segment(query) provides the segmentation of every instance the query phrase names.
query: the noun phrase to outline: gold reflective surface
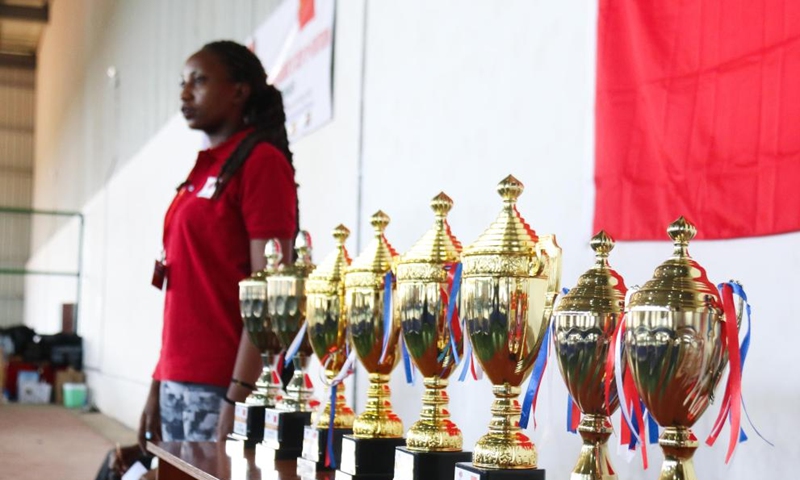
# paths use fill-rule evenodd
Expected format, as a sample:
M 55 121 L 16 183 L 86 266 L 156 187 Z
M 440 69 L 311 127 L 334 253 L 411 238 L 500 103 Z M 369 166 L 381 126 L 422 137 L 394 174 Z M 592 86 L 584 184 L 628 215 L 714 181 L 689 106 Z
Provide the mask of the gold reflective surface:
M 625 345 L 628 360 L 639 395 L 657 423 L 666 428 L 659 441 L 666 458 L 659 476 L 661 480 L 696 479 L 691 458 L 698 445 L 690 429 L 707 408 L 727 361 L 723 346 L 722 331 L 723 312 L 717 290 L 707 277 L 706 272 L 688 253 L 688 244 L 697 231 L 685 218 L 681 217 L 669 226 L 668 232 L 674 243 L 673 256 L 661 264 L 655 271 L 654 277 L 632 296 L 627 307 Z
M 553 316 L 553 328 L 554 348 L 561 374 L 572 397 L 584 415 L 578 428 L 583 444 L 578 461 L 571 475 L 571 480 L 613 480 L 618 478 L 611 467 L 606 445 L 611 432 L 611 424 L 607 415 L 615 411 L 619 404 L 614 376 L 606 379 L 605 370 L 610 343 L 624 310 L 624 302 L 626 290 L 622 277 L 608 265 L 608 256 L 615 243 L 603 230 L 592 238 L 590 244 L 596 255 L 595 265 L 578 278 L 578 284 L 563 297 L 556 307 Z M 606 382 L 610 382 L 609 401 L 607 405 L 605 395 Z
M 497 186 L 504 205 L 498 217 L 482 235 L 462 253 L 463 273 L 460 310 L 473 346 L 475 355 L 492 384 L 495 397 L 488 434 L 480 438 L 473 452 L 473 465 L 489 469 L 512 469 L 535 468 L 537 461 L 535 446 L 518 426 L 521 410 L 517 399 L 521 385 L 529 375 L 546 331 L 560 284 L 561 251 L 552 235 L 538 237 L 517 211 L 516 201 L 525 186 L 515 178 L 510 175 Z
M 250 277 L 239 282 L 240 313 L 250 340 L 260 352 L 262 360 L 262 371 L 255 385 L 256 389 L 245 400 L 245 404 L 262 406 L 271 408 L 276 405 L 276 399 L 283 394 L 282 386 L 273 374 L 272 369 L 275 356 L 280 350 L 280 344 L 271 326 L 271 320 L 267 313 L 267 287 L 266 276 L 274 272 L 276 265 L 268 262 L 267 266 L 264 270 L 253 273 Z
M 309 276 L 306 282 L 306 320 L 308 324 L 307 334 L 313 351 L 322 364 L 328 382 L 332 381 L 340 371 L 346 360 L 346 311 L 344 307 L 344 274 L 351 261 L 344 243 L 351 232 L 343 225 L 339 225 L 332 232 L 337 244 L 335 250 L 325 258 Z M 344 383 L 337 385 L 337 395 L 335 406 L 334 428 L 352 428 L 355 413 L 346 403 L 344 395 Z M 323 429 L 328 428 L 330 419 L 330 398 L 326 398 L 324 407 L 312 415 L 312 423 Z
M 396 254 L 384 236 L 384 231 L 389 222 L 389 217 L 379 210 L 370 220 L 374 230 L 374 237 L 364 250 L 352 263 L 345 276 L 345 302 L 349 335 L 351 345 L 369 375 L 369 383 L 365 411 L 356 418 L 353 425 L 354 436 L 361 438 L 401 438 L 403 433 L 402 422 L 392 410 L 390 399 L 389 376 L 398 361 L 399 322 L 393 314 L 389 332 L 384 332 L 384 300 L 384 289 L 385 275 L 391 270 Z M 386 335 L 386 357 L 381 359 Z
M 406 436 L 407 449 L 417 451 L 462 451 L 462 432 L 450 419 L 448 408 L 449 401 L 446 390 L 447 380 L 456 365 L 450 342 L 450 326 L 447 321 L 448 283 L 448 268 L 455 269 L 455 262 L 459 261 L 460 244 L 451 234 L 446 218 L 454 202 L 445 193 L 440 193 L 430 203 L 436 217 L 434 225 L 399 261 L 397 267 L 397 308 L 406 345 L 412 359 L 424 377 L 425 391 L 423 395 L 421 417 L 409 430 Z M 456 347 L 459 358 L 463 351 L 463 341 L 458 341 Z
M 306 302 L 305 291 L 305 281 L 314 267 L 311 261 L 311 237 L 306 231 L 300 231 L 295 242 L 295 252 L 298 259 L 292 264 L 279 266 L 275 273 L 267 276 L 267 298 L 268 314 L 272 321 L 272 328 L 283 348 L 287 349 L 294 339 L 304 322 Z M 293 375 L 286 388 L 286 394 L 277 403 L 276 408 L 286 411 L 311 411 L 309 400 L 314 391 L 306 385 L 305 378 L 307 364 L 311 349 L 306 335 L 293 361 L 295 370 Z M 279 262 L 281 256 L 280 247 L 275 240 L 269 240 L 265 249 L 268 258 L 277 257 Z

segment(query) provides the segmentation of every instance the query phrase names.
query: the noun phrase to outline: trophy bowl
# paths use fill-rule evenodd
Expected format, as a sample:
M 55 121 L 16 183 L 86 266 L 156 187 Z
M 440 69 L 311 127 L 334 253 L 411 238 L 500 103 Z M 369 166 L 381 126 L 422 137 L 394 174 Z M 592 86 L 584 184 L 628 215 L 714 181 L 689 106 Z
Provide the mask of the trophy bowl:
M 451 451 L 458 452 L 462 450 L 462 433 L 450 419 L 448 409 L 449 400 L 446 390 L 448 379 L 463 351 L 463 338 L 451 339 L 452 318 L 448 319 L 447 313 L 450 294 L 458 294 L 450 291 L 461 247 L 457 240 L 451 235 L 446 216 L 454 202 L 442 192 L 431 200 L 431 207 L 436 217 L 434 226 L 401 258 L 397 265 L 397 307 L 407 348 L 411 358 L 424 377 L 425 391 L 423 395 L 421 417 L 407 432 L 406 443 L 408 450 L 420 452 Z
M 282 347 L 287 350 L 300 330 L 305 320 L 306 299 L 305 286 L 306 279 L 315 266 L 311 262 L 311 239 L 308 233 L 302 230 L 298 233 L 295 243 L 296 261 L 292 264 L 279 266 L 275 273 L 267 276 L 267 303 L 268 315 L 272 321 L 272 328 Z M 305 335 L 293 360 L 294 373 L 286 387 L 286 394 L 277 402 L 276 409 L 288 412 L 311 412 L 309 400 L 314 390 L 306 385 L 305 377 L 308 360 L 312 350 L 307 337 Z M 276 265 L 280 263 L 281 254 L 279 244 L 271 239 L 265 248 L 268 258 L 277 257 Z
M 504 205 L 496 220 L 479 238 L 462 252 L 463 273 L 460 310 L 477 359 L 493 386 L 494 400 L 489 432 L 478 440 L 473 453 L 473 466 L 485 469 L 536 469 L 537 457 L 535 447 L 519 426 L 520 406 L 517 400 L 521 385 L 529 376 L 544 338 L 560 283 L 561 251 L 552 235 L 538 237 L 517 212 L 516 201 L 524 188 L 523 184 L 511 175 L 497 186 Z
M 372 216 L 371 221 L 374 231 L 374 237 L 364 250 L 352 263 L 345 276 L 345 301 L 351 345 L 369 375 L 369 383 L 365 411 L 356 417 L 352 428 L 355 438 L 402 438 L 403 432 L 402 420 L 392 411 L 390 399 L 389 377 L 398 360 L 398 343 L 400 336 L 400 325 L 392 313 L 388 328 L 384 324 L 384 302 L 390 302 L 394 291 L 394 285 L 385 285 L 386 277 L 390 271 L 396 254 L 384 236 L 384 231 L 390 220 L 386 214 L 380 211 Z M 390 298 L 385 298 L 388 290 Z
M 596 255 L 595 265 L 580 277 L 577 285 L 561 298 L 553 313 L 553 328 L 554 348 L 561 373 L 570 394 L 583 415 L 578 431 L 584 441 L 578 461 L 571 475 L 571 480 L 613 480 L 617 478 L 609 460 L 606 443 L 612 432 L 609 416 L 619 407 L 616 383 L 613 374 L 606 377 L 606 363 L 612 338 L 622 317 L 626 288 L 622 277 L 609 266 L 608 256 L 614 245 L 613 239 L 602 230 L 589 242 Z M 609 395 L 606 399 L 606 387 L 609 382 Z
M 345 242 L 351 232 L 343 225 L 338 225 L 333 231 L 333 236 L 337 243 L 336 248 L 309 276 L 306 282 L 306 319 L 308 323 L 308 336 L 312 349 L 321 362 L 328 385 L 339 373 L 347 359 L 346 336 L 346 312 L 344 308 L 344 274 L 351 261 L 345 246 Z M 346 403 L 344 393 L 344 384 L 340 383 L 337 387 L 334 409 L 334 429 L 351 429 L 354 421 L 354 412 Z M 324 407 L 312 414 L 312 422 L 320 429 L 326 429 L 329 425 L 332 402 L 327 398 Z
M 668 233 L 674 243 L 673 256 L 657 267 L 653 278 L 631 296 L 626 313 L 625 347 L 628 361 L 637 391 L 655 421 L 665 429 L 659 440 L 665 457 L 660 476 L 661 480 L 696 479 L 691 457 L 699 444 L 690 429 L 707 408 L 727 362 L 722 329 L 724 317 L 718 291 L 709 280 L 705 270 L 688 254 L 688 243 L 696 233 L 696 227 L 681 217 L 669 226 Z

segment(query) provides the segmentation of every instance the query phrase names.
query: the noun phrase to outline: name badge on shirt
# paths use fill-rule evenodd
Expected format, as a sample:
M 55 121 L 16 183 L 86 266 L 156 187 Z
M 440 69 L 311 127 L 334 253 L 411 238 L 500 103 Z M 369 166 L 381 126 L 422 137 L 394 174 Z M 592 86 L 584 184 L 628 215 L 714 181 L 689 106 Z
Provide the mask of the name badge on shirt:
M 217 182 L 217 177 L 213 176 L 208 177 L 204 186 L 198 191 L 197 196 L 199 198 L 204 198 L 209 199 L 213 197 L 216 190 Z

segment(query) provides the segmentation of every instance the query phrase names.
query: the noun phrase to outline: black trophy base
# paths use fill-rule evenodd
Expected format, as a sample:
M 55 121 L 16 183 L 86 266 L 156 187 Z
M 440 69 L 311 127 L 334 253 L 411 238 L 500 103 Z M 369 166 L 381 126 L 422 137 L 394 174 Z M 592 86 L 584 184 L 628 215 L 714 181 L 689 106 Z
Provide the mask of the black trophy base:
M 315 470 L 332 470 L 338 467 L 341 462 L 343 436 L 352 434 L 352 429 L 346 429 L 334 428 L 332 432 L 333 450 L 333 458 L 330 466 L 325 466 L 328 449 L 329 428 L 315 428 L 311 426 L 306 426 L 304 430 L 304 438 L 302 454 L 303 464 L 303 472 L 307 471 L 307 467 L 306 462 L 313 463 Z M 301 475 L 301 459 L 298 459 L 297 475 Z
M 342 448 L 341 461 L 335 476 L 337 480 L 391 480 L 394 475 L 394 469 L 395 451 L 397 447 L 405 446 L 405 438 L 379 438 L 373 439 L 357 438 L 352 435 L 345 435 L 342 440 Z
M 416 452 L 404 447 L 398 447 L 396 451 L 394 469 L 394 480 L 419 480 L 442 479 L 451 479 L 454 474 L 456 464 L 462 462 L 471 462 L 472 452 Z
M 532 469 L 500 469 L 496 470 L 479 468 L 468 462 L 456 464 L 454 480 L 545 480 L 545 470 L 536 468 Z
M 264 428 L 262 446 L 275 451 L 274 460 L 294 459 L 300 456 L 302 452 L 305 426 L 310 423 L 311 412 L 286 412 L 274 409 L 265 409 Z

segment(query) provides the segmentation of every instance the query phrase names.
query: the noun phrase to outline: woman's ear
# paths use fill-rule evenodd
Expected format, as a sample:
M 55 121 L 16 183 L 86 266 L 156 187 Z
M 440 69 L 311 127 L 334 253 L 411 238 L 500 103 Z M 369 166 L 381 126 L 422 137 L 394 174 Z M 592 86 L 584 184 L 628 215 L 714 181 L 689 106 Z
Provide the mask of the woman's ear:
M 251 86 L 247 83 L 243 82 L 238 82 L 236 85 L 236 89 L 234 99 L 238 102 L 236 103 L 245 104 L 250 97 L 252 90 Z

